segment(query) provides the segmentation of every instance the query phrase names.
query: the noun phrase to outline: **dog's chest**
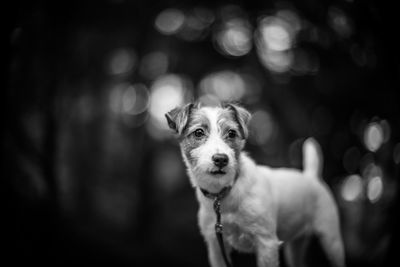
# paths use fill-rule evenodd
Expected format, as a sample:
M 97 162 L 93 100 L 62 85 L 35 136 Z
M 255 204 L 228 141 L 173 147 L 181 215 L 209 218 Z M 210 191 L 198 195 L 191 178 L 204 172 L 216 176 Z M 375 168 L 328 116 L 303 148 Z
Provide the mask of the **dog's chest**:
M 229 222 L 224 223 L 224 237 L 227 242 L 235 249 L 242 252 L 247 252 L 249 253 L 254 252 L 254 238 L 252 234 L 246 229 L 233 221 Z

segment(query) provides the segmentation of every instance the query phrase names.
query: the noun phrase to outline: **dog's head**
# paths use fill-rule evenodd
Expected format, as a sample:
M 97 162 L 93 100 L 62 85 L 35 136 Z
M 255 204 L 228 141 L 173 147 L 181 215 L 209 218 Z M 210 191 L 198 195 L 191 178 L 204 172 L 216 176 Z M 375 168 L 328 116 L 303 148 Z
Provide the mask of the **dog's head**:
M 226 186 L 232 185 L 238 174 L 239 168 L 239 157 L 248 135 L 248 130 L 247 126 L 250 118 L 250 113 L 243 108 L 234 104 L 226 104 L 216 107 L 203 107 L 198 104 L 189 104 L 180 108 L 176 108 L 167 113 L 166 116 L 169 127 L 176 132 L 179 137 L 181 151 L 191 179 L 192 185 L 197 186 L 212 192 L 217 192 Z

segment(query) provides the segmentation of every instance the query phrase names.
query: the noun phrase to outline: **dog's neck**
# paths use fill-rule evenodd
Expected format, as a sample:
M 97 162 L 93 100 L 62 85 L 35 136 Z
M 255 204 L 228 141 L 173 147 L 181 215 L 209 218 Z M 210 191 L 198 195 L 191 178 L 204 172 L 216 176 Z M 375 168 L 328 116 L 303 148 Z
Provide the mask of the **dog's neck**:
M 232 187 L 233 186 L 225 186 L 227 187 L 223 187 L 220 191 L 216 193 L 212 193 L 202 188 L 199 188 L 201 192 L 202 192 L 204 196 L 210 199 L 215 200 L 217 199 L 220 200 L 224 199 L 229 193 Z

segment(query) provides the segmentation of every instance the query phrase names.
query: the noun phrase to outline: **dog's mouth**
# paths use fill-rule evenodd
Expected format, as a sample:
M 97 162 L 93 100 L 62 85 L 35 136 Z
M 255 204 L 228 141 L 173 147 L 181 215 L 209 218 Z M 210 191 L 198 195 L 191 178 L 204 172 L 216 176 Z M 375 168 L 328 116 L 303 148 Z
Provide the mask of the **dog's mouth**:
M 210 174 L 215 175 L 225 175 L 226 173 L 227 172 L 222 170 L 222 169 L 218 169 L 216 170 L 212 170 L 211 169 Z

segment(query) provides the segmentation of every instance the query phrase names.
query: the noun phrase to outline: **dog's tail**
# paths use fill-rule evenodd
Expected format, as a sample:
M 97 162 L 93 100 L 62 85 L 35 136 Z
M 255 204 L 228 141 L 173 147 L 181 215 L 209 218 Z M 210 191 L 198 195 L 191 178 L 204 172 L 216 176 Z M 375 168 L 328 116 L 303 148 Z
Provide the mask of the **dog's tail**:
M 313 138 L 307 138 L 303 144 L 303 172 L 308 175 L 311 176 L 321 177 L 322 169 L 323 159 L 320 147 L 317 141 Z

